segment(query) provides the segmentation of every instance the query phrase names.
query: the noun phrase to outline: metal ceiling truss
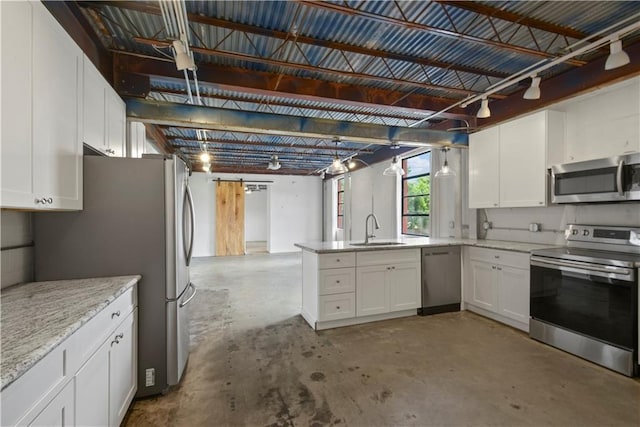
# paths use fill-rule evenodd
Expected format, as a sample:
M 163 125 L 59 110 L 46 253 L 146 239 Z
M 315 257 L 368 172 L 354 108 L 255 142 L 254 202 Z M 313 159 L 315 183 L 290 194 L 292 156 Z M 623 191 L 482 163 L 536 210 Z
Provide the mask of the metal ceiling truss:
M 165 152 L 177 151 L 188 155 L 197 169 L 202 142 L 195 138 L 194 129 L 210 129 L 215 136 L 207 140 L 208 151 L 214 154 L 213 170 L 217 172 L 303 174 L 325 167 L 336 152 L 344 158 L 355 153 L 377 158 L 388 151 L 379 147 L 396 141 L 408 146 L 466 144 L 466 136 L 439 131 L 465 122 L 476 129 L 475 107 L 453 107 L 435 119 L 424 120 L 470 96 L 486 93 L 491 86 L 540 60 L 564 56 L 567 48 L 591 34 L 545 20 L 548 2 L 531 3 L 530 7 L 519 7 L 525 3 L 453 1 L 324 1 L 296 0 L 275 5 L 288 11 L 286 21 L 246 15 L 252 9 L 241 3 L 223 18 L 187 12 L 191 41 L 189 49 L 196 54 L 203 106 L 184 105 L 189 93 L 181 72 L 177 71 L 157 2 L 117 1 L 77 1 L 100 38 L 111 50 L 115 86 L 120 94 L 147 99 L 126 98 L 129 119 L 146 122 L 147 131 Z M 622 70 L 596 75 L 599 51 L 571 58 L 543 77 L 543 99 L 522 102 L 522 87 L 515 85 L 491 94 L 492 117 L 481 121 L 480 128 L 543 106 L 604 83 L 639 73 L 637 64 Z M 367 42 L 357 39 L 359 31 L 340 30 L 342 25 L 355 28 L 378 28 Z M 267 171 L 266 164 L 273 153 L 284 163 L 279 171 Z M 336 31 L 328 33 L 313 25 L 318 18 Z M 191 10 L 207 10 L 207 4 L 193 3 Z M 285 143 L 277 138 L 297 138 L 302 142 Z M 336 136 L 346 142 L 336 147 L 331 141 Z M 386 43 L 398 36 L 397 44 Z M 631 51 L 640 49 L 637 42 Z M 586 17 L 579 22 L 590 23 Z

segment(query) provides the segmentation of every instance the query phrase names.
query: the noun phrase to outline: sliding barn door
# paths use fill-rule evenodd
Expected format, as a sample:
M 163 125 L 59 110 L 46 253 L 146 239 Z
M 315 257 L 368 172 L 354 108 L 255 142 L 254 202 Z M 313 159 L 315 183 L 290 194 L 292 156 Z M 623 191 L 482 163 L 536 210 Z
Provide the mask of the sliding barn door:
M 216 256 L 244 255 L 244 234 L 245 196 L 243 184 L 240 182 L 219 182 L 215 184 L 216 186 Z

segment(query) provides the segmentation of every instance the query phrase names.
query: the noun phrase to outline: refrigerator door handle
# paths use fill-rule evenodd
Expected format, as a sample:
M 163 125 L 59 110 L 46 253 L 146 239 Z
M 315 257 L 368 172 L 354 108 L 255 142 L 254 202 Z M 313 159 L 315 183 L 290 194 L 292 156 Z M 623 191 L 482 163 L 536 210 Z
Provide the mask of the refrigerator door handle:
M 190 282 L 188 287 L 192 288 L 193 291 L 191 295 L 184 301 L 179 304 L 180 309 L 181 308 L 185 306 L 189 303 L 191 302 L 191 301 L 195 296 L 197 292 L 197 289 L 195 285 L 191 282 Z
M 190 230 L 189 244 L 187 248 L 186 231 L 186 227 L 184 219 L 183 222 L 183 246 L 185 254 L 186 261 L 186 265 L 189 266 L 192 258 L 193 249 L 194 243 L 195 229 L 195 214 L 192 195 L 188 184 L 185 189 L 184 204 L 189 206 Z

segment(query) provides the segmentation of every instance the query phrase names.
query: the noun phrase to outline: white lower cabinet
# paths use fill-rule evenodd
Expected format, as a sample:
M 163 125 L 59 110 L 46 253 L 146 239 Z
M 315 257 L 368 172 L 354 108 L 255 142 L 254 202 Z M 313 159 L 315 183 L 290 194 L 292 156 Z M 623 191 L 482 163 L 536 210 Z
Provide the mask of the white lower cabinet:
M 28 425 L 31 426 L 74 426 L 78 423 L 75 419 L 74 382 L 70 380 L 67 384 L 47 405 Z
M 130 313 L 127 317 L 85 364 L 76 375 L 76 425 L 102 425 L 119 426 L 136 391 L 136 379 L 137 362 L 136 351 L 137 309 Z
M 529 267 L 529 254 L 479 248 L 465 248 L 464 253 L 465 271 L 464 276 L 464 295 L 465 307 L 470 310 L 526 331 L 529 329 L 529 302 L 530 298 Z
M 421 305 L 421 286 L 420 249 L 394 249 L 386 250 L 329 253 L 319 255 L 309 251 L 303 251 L 303 293 L 302 314 L 309 324 L 316 329 L 323 329 L 416 314 L 415 310 Z
M 135 286 L 122 294 L 6 388 L 2 391 L 1 402 L 2 408 L 0 425 L 67 426 L 116 426 L 120 425 L 137 389 L 137 295 Z

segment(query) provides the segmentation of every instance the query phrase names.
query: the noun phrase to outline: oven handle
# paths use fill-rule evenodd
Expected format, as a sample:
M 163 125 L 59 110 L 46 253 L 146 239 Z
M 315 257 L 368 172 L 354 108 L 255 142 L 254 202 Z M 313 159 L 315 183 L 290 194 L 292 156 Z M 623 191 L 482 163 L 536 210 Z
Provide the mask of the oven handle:
M 594 275 L 595 276 L 611 278 L 611 277 L 626 281 L 635 281 L 633 270 L 622 267 L 610 266 L 598 266 L 581 262 L 565 260 L 558 260 L 535 256 L 531 256 L 531 265 L 565 271 L 575 272 Z

